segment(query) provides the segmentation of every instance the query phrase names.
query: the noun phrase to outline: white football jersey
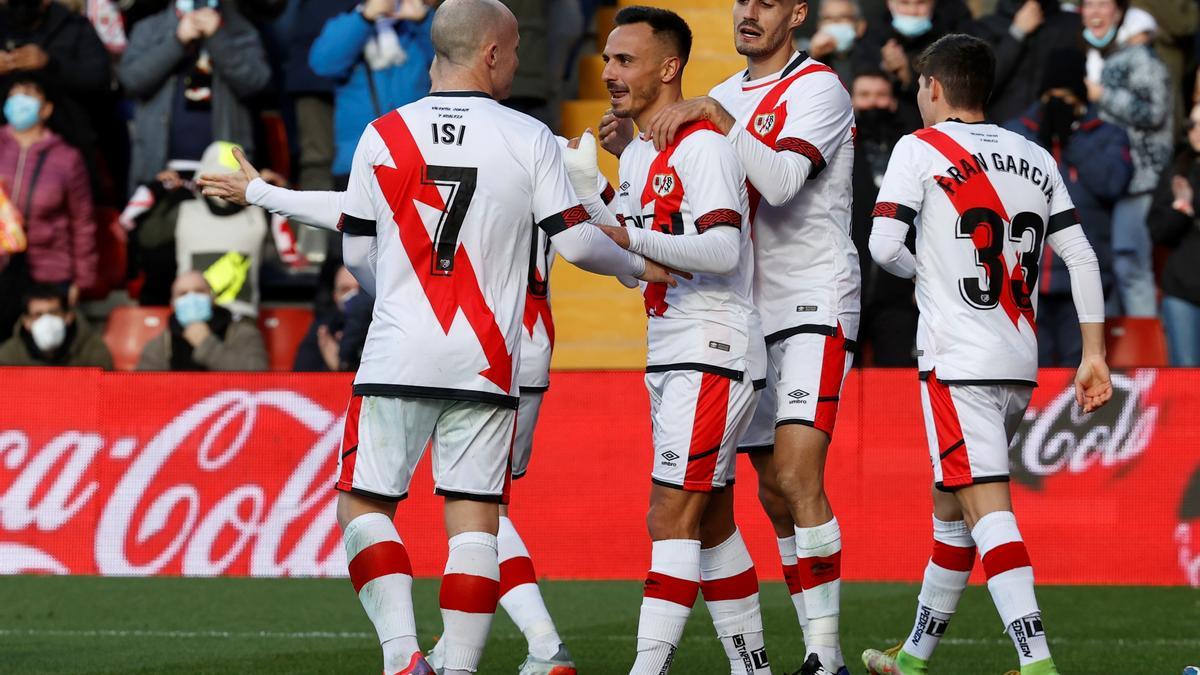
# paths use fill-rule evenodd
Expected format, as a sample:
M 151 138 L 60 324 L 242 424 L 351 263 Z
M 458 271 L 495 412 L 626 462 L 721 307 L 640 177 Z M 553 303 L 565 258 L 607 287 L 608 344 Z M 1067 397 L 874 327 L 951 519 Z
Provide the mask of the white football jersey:
M 351 235 L 378 236 L 377 291 L 374 313 L 354 387 L 355 395 L 422 397 L 485 402 L 516 408 L 518 357 L 534 223 L 551 236 L 588 218 L 575 196 L 554 137 L 541 122 L 506 108 L 480 92 L 435 93 L 375 120 L 365 131 L 356 149 L 340 229 Z
M 854 158 L 854 118 L 849 96 L 834 70 L 802 53 L 796 54 L 782 71 L 751 81 L 744 70 L 714 88 L 709 94 L 737 119 L 737 124 L 771 148 L 799 153 L 812 161 L 807 181 L 791 201 L 776 207 L 762 200 L 752 184 L 750 188 L 750 208 L 756 265 L 755 299 L 769 343 L 803 331 L 834 335 L 839 321 L 848 340 L 857 338 L 861 280 L 857 251 L 851 239 L 852 173 Z
M 740 229 L 740 252 L 738 268 L 725 275 L 696 273 L 691 280 L 679 278 L 676 288 L 662 283 L 641 283 L 648 318 L 648 372 L 675 370 L 701 370 L 740 379 L 747 376 L 756 381 L 765 377 L 765 353 L 760 322 L 752 300 L 753 253 L 746 221 L 748 202 L 745 174 L 731 146 L 710 122 L 687 125 L 676 134 L 675 143 L 660 154 L 649 141 L 635 139 L 622 153 L 619 165 L 620 185 L 612 209 L 625 227 L 649 228 L 676 236 L 697 236 L 713 226 L 730 225 Z
M 991 124 L 948 121 L 903 137 L 894 147 L 872 216 L 897 220 L 916 227 L 916 295 L 920 313 L 917 342 L 921 372 L 936 369 L 938 380 L 945 383 L 1004 384 L 1036 384 L 1038 357 L 1035 326 L 1039 264 L 1046 236 L 1077 223 L 1074 207 L 1052 157 L 1045 150 L 1017 134 Z

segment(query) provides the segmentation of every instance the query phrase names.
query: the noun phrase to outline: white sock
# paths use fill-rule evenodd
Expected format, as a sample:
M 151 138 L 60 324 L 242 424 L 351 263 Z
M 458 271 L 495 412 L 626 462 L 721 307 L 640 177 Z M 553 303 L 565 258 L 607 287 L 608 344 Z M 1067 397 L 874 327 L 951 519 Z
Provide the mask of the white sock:
M 796 543 L 795 536 L 783 538 L 777 538 L 784 578 L 800 625 L 805 643 L 807 643 L 808 622 L 806 607 L 804 603 L 803 590 L 799 575 L 796 553 Z
M 975 544 L 964 521 L 943 521 L 933 517 L 933 550 L 926 568 L 918 602 L 917 613 L 913 629 L 903 647 L 904 652 L 922 661 L 928 662 L 944 633 L 968 582 L 976 553 Z
M 439 596 L 444 628 L 442 640 L 445 644 L 445 672 L 449 675 L 456 671 L 475 672 L 481 659 L 498 599 L 499 587 L 499 571 L 496 536 L 483 532 L 465 532 L 450 538 L 448 556 Z
M 498 544 L 500 579 L 500 603 L 527 639 L 529 654 L 544 659 L 550 659 L 557 653 L 562 641 L 548 612 L 538 586 L 531 559 L 524 544 L 509 518 L 501 515 L 497 539 Z
M 699 589 L 700 567 L 700 541 L 676 539 L 653 542 L 651 569 L 645 582 L 637 635 L 637 655 L 630 675 L 661 675 L 668 671 Z
M 701 588 L 717 634 L 729 658 L 731 675 L 770 673 L 763 635 L 763 629 L 759 602 L 758 581 L 752 560 L 739 531 L 735 531 L 729 538 L 717 546 L 700 550 L 700 568 Z
M 1051 658 L 1035 594 L 1033 570 L 1013 513 L 1008 511 L 998 511 L 987 514 L 978 521 L 972 531 L 988 580 L 988 587 L 999 614 L 1013 641 L 1021 666 Z
M 376 629 L 384 654 L 384 669 L 393 673 L 408 666 L 413 654 L 419 651 L 411 596 L 412 578 L 411 565 L 406 551 L 393 523 L 386 515 L 379 513 L 368 513 L 355 518 L 346 527 L 343 534 L 350 579 L 369 618 Z
M 817 653 L 823 666 L 834 672 L 844 665 L 839 638 L 841 537 L 838 521 L 834 518 L 824 524 L 809 528 L 796 527 L 798 570 L 804 593 L 806 612 L 809 622 L 806 638 L 806 651 Z

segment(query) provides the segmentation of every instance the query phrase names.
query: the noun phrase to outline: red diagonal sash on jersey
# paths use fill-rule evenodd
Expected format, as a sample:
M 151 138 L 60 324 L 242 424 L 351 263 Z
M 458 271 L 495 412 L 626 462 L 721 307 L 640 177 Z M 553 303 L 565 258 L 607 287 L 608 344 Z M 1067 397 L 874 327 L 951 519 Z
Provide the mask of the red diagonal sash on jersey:
M 415 200 L 442 211 L 447 208 L 437 186 L 430 182 L 424 182 L 426 165 L 419 147 L 398 111 L 394 110 L 372 123 L 388 149 L 396 168 L 380 165 L 375 167 L 375 175 L 384 196 L 393 212 L 399 231 L 399 238 L 443 331 L 448 334 L 456 314 L 461 310 L 478 339 L 488 364 L 479 374 L 506 392 L 512 388 L 512 357 L 491 308 L 487 305 L 466 250 L 460 243 L 455 253 L 454 273 L 449 275 L 432 275 L 434 246 L 416 206 Z
M 545 327 L 551 348 L 554 347 L 555 335 L 552 315 L 547 295 L 537 296 L 527 292 L 523 320 L 523 324 L 530 336 L 533 336 L 537 320 L 540 316 Z M 544 281 L 540 271 L 534 269 L 535 279 L 539 283 Z
M 972 208 L 982 207 L 994 211 L 1007 224 L 1010 220 L 1002 202 L 986 173 L 981 172 L 962 183 L 956 185 L 953 193 L 945 193 L 960 216 Z M 1012 281 L 1018 281 L 1027 294 L 1023 270 L 1019 264 L 1010 272 L 1006 257 L 1001 253 L 1002 278 L 999 303 L 1014 325 L 1018 328 L 1019 320 L 1023 315 L 1030 328 L 1037 331 L 1032 306 L 1025 308 L 1019 307 L 1012 291 Z M 975 164 L 973 156 L 950 136 L 935 128 L 925 128 L 915 132 L 916 137 L 932 146 L 956 167 Z M 972 241 L 979 250 L 990 242 L 980 240 L 972 234 Z

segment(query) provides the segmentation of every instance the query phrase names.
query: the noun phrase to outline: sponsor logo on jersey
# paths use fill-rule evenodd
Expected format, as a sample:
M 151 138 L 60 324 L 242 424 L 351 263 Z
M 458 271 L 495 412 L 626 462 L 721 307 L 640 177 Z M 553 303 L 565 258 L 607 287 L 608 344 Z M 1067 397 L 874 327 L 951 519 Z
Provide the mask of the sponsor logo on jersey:
M 797 403 L 801 402 L 810 395 L 809 392 L 805 391 L 801 389 L 797 389 L 788 393 L 788 396 L 792 399 L 791 403 Z
M 815 305 L 799 305 L 795 308 L 797 312 L 814 312 L 818 311 L 818 307 Z
M 674 190 L 676 183 L 674 174 L 655 174 L 652 180 L 652 188 L 655 193 L 660 196 L 667 196 Z
M 726 352 L 729 352 L 731 348 L 730 345 L 723 343 L 715 341 L 709 341 L 707 345 L 711 348 Z
M 770 133 L 775 126 L 776 116 L 774 112 L 757 115 L 754 119 L 754 129 L 756 134 L 760 136 L 764 136 Z

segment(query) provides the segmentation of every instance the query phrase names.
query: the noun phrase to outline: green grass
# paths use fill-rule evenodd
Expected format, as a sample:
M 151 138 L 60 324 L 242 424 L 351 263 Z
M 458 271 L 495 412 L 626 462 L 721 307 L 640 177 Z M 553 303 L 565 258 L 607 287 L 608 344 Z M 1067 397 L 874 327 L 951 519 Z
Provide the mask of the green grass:
M 176 579 L 127 579 L 76 577 L 0 577 L 0 673 L 379 673 L 378 645 L 348 582 L 341 580 Z M 1190 589 L 1113 587 L 1043 587 L 1038 590 L 1057 663 L 1063 673 L 1178 674 L 1186 664 L 1200 664 L 1200 592 Z M 627 672 L 632 656 L 641 585 L 629 582 L 543 582 L 547 602 L 584 675 Z M 969 588 L 933 664 L 939 673 L 998 674 L 1016 666 L 1016 658 L 984 588 Z M 855 656 L 868 647 L 885 647 L 899 640 L 911 625 L 916 587 L 896 584 L 846 584 L 843 589 L 843 643 L 855 674 L 863 671 Z M 769 653 L 776 673 L 797 670 L 802 659 L 795 616 L 782 584 L 763 584 L 762 598 Z M 728 673 L 727 665 L 702 603 L 698 603 L 675 663 L 674 673 Z M 481 673 L 514 673 L 525 652 L 524 640 L 506 616 L 497 616 Z M 436 580 L 417 580 L 414 592 L 422 645 L 429 646 L 439 627 Z

